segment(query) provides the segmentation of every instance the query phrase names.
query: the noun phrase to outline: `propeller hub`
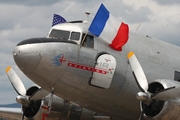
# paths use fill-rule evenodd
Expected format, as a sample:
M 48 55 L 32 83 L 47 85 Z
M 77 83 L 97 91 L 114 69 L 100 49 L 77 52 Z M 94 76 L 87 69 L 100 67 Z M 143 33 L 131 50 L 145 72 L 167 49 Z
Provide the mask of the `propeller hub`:
M 30 102 L 29 99 L 29 97 L 27 96 L 23 96 L 19 95 L 16 97 L 16 101 L 24 106 L 28 106 Z
M 138 100 L 142 101 L 146 101 L 148 99 L 148 95 L 146 93 L 142 92 L 138 92 L 136 96 Z

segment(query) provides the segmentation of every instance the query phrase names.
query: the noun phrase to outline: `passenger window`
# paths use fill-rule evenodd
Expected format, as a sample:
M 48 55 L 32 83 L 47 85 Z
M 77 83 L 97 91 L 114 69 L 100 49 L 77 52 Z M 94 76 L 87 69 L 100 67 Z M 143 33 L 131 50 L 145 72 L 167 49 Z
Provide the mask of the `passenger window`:
M 72 32 L 71 35 L 70 40 L 79 40 L 80 36 L 80 33 L 78 32 Z
M 92 35 L 85 35 L 84 33 L 82 37 L 82 41 L 83 43 L 82 43 L 82 46 L 84 46 L 84 47 L 94 48 L 94 37 Z M 84 38 L 84 37 L 86 37 Z M 84 39 L 84 40 L 83 40 Z

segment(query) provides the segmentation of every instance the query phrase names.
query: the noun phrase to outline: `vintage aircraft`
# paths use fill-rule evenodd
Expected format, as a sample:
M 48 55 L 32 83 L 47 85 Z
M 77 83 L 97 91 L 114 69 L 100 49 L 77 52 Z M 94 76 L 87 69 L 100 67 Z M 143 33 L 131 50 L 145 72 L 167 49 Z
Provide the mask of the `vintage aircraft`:
M 13 86 L 19 95 L 16 98 L 17 102 L 22 104 L 23 118 L 30 119 L 44 119 L 89 120 L 134 120 L 138 119 L 141 120 L 144 118 L 150 120 L 180 120 L 180 97 L 180 63 L 180 47 L 168 43 L 146 36 L 140 35 L 131 31 L 128 35 L 128 41 L 122 46 L 122 50 L 118 51 L 113 49 L 109 44 L 91 32 L 89 30 L 90 23 L 86 21 L 74 21 L 55 25 L 51 29 L 47 37 L 45 38 L 33 38 L 22 41 L 18 43 L 13 52 L 13 56 L 16 63 L 23 73 L 35 83 L 42 88 L 33 86 L 26 91 L 21 81 L 11 67 L 6 68 L 6 72 Z

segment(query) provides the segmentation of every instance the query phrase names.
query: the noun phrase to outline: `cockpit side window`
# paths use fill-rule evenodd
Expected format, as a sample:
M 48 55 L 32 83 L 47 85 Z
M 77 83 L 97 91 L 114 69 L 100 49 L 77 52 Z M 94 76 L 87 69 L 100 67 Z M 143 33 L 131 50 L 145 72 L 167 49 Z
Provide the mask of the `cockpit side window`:
M 60 30 L 53 29 L 50 34 L 49 37 L 57 38 L 60 39 L 58 38 L 62 39 L 67 40 L 69 39 L 70 31 Z
M 180 72 L 179 71 L 175 71 L 174 74 L 174 80 L 180 82 Z
M 82 43 L 83 41 L 82 46 L 87 47 L 94 48 L 94 37 L 92 35 L 84 34 L 83 33 L 82 39 Z
M 70 40 L 79 40 L 80 36 L 80 32 L 72 32 L 71 35 Z

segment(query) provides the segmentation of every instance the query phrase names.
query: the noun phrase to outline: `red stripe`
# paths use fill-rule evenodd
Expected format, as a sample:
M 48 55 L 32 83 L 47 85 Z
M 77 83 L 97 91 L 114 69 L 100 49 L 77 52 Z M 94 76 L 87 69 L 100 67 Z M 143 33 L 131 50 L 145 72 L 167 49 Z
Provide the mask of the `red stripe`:
M 104 70 L 98 69 L 94 69 L 94 68 L 82 65 L 80 65 L 72 63 L 68 63 L 68 66 L 71 67 L 72 67 L 84 70 L 95 72 L 103 74 L 104 74 L 108 73 Z
M 45 117 L 48 117 L 48 114 L 42 114 L 42 120 L 45 120 Z
M 120 51 L 122 51 L 122 46 L 127 42 L 129 35 L 129 29 L 128 25 L 122 22 L 114 39 L 113 40 L 111 45 L 110 46 L 114 49 Z
M 41 107 L 45 109 L 48 110 L 48 107 L 44 106 Z

